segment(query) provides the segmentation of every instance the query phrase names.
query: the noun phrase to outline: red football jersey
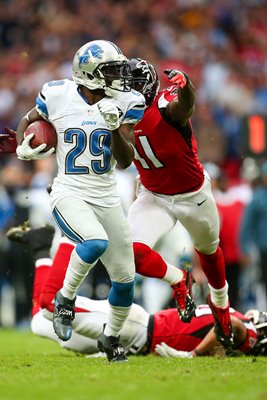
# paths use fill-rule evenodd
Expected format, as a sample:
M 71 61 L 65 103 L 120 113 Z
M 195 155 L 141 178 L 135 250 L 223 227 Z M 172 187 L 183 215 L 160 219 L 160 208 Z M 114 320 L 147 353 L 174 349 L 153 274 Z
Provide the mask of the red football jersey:
M 193 317 L 190 323 L 185 323 L 180 320 L 176 309 L 163 310 L 155 314 L 154 319 L 154 327 L 152 335 L 152 340 L 151 351 L 153 351 L 156 345 L 164 342 L 171 347 L 177 350 L 184 351 L 192 351 L 199 344 L 214 325 L 214 320 L 210 309 L 207 305 L 197 306 L 196 313 L 196 317 Z M 247 330 L 248 334 L 245 344 L 240 346 L 240 350 L 245 353 L 249 352 L 256 342 L 257 334 L 254 325 L 244 315 L 233 309 L 230 309 L 230 314 L 240 319 L 241 319 Z
M 175 128 L 164 120 L 160 112 L 159 108 L 163 108 L 177 96 L 177 86 L 172 86 L 160 92 L 152 104 L 146 111 L 141 121 L 134 126 L 136 145 L 136 151 L 134 163 L 139 173 L 141 181 L 145 188 L 156 193 L 170 195 L 186 193 L 197 190 L 202 186 L 204 178 L 203 173 L 203 167 L 198 160 L 197 151 L 197 145 L 190 122 L 186 127 Z

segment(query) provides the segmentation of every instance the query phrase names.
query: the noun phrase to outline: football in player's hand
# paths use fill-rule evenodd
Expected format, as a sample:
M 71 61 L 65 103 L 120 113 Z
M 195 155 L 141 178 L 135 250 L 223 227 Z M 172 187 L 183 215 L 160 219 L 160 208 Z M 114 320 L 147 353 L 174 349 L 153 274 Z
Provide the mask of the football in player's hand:
M 33 137 L 30 141 L 30 145 L 33 149 L 44 143 L 48 144 L 47 145 L 43 151 L 44 153 L 53 147 L 56 149 L 57 143 L 57 134 L 55 129 L 52 124 L 44 120 L 39 120 L 30 124 L 24 133 L 25 137 L 33 133 L 35 133 Z

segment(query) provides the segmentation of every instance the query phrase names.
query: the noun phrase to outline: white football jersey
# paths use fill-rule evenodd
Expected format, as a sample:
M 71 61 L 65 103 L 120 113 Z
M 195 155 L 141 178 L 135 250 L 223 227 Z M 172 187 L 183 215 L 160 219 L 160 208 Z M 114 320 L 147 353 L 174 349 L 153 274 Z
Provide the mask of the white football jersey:
M 36 107 L 41 116 L 53 124 L 57 132 L 57 148 L 56 153 L 58 168 L 58 173 L 53 183 L 51 195 L 51 202 L 53 207 L 58 199 L 70 195 L 98 205 L 108 207 L 120 205 L 120 199 L 116 183 L 115 167 L 116 163 L 111 151 L 111 135 L 102 116 L 99 111 L 97 104 L 90 105 L 80 93 L 78 87 L 73 81 L 67 79 L 45 83 L 36 100 Z M 133 90 L 129 92 L 120 92 L 113 98 L 106 97 L 100 101 L 109 100 L 120 110 L 120 123 L 136 124 L 143 116 L 145 104 L 145 100 L 142 94 Z

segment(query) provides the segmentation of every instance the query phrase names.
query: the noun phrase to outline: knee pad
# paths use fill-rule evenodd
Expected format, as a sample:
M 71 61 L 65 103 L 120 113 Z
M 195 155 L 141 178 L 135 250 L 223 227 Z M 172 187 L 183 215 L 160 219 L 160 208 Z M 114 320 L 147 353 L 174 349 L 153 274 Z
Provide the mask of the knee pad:
M 105 240 L 96 239 L 92 240 L 87 240 L 82 243 L 77 244 L 76 249 L 75 249 L 79 257 L 86 263 L 91 264 L 93 263 L 104 253 L 108 246 L 108 240 Z
M 127 307 L 131 306 L 133 302 L 134 292 L 134 281 L 133 281 L 126 283 L 112 282 L 112 285 L 109 294 L 109 303 L 113 306 L 123 307 Z

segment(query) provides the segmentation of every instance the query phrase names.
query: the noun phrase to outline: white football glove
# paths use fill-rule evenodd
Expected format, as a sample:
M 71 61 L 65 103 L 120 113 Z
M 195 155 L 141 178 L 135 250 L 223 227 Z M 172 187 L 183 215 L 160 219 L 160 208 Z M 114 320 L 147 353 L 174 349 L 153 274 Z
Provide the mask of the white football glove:
M 99 352 L 91 354 L 85 356 L 85 358 L 102 358 L 106 357 L 106 353 L 102 352 Z
M 110 101 L 102 101 L 98 103 L 98 107 L 100 112 L 106 123 L 109 130 L 113 130 L 118 129 L 120 125 L 119 118 L 119 111 L 117 107 L 113 105 Z
M 162 342 L 161 344 L 157 344 L 155 347 L 155 352 L 162 357 L 167 357 L 186 358 L 193 358 L 193 354 L 191 352 L 183 351 L 178 351 L 175 349 L 167 345 L 166 343 Z
M 32 133 L 24 138 L 23 142 L 18 146 L 16 150 L 17 158 L 21 160 L 25 160 L 28 161 L 33 160 L 44 159 L 51 155 L 55 150 L 55 148 L 51 148 L 51 149 L 43 153 L 40 153 L 48 146 L 44 143 L 39 146 L 35 148 L 31 148 L 29 144 L 34 135 L 34 133 Z

